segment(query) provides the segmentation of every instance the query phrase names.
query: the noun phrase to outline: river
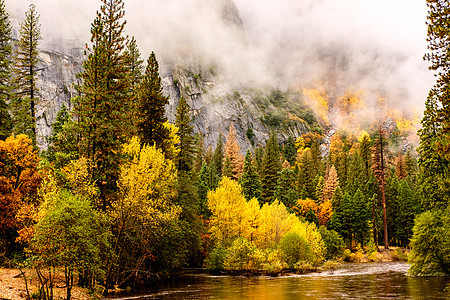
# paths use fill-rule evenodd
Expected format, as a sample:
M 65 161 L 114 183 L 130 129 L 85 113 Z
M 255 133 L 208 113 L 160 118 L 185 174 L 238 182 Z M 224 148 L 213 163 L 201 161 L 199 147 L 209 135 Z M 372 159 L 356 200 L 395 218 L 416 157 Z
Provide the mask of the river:
M 142 299 L 287 299 L 450 299 L 450 293 L 444 291 L 446 285 L 450 283 L 450 277 L 410 277 L 406 275 L 409 265 L 401 262 L 390 262 L 388 263 L 373 263 L 345 264 L 339 269 L 333 272 L 313 273 L 305 275 L 293 275 L 277 277 L 212 276 L 207 274 L 186 274 L 162 286 L 157 290 L 149 291 L 144 293 L 118 297 L 109 299 L 123 300 Z

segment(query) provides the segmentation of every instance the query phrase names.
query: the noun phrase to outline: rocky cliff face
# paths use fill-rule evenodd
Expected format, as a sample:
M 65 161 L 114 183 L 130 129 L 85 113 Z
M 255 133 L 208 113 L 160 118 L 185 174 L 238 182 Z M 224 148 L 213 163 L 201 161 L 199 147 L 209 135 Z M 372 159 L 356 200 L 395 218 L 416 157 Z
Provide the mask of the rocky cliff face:
M 280 141 L 286 140 L 289 135 L 296 137 L 309 130 L 309 125 L 302 114 L 305 108 L 300 106 L 301 95 L 283 93 L 279 91 L 256 89 L 246 86 L 234 86 L 221 77 L 220 66 L 213 62 L 205 63 L 202 58 L 184 56 L 169 62 L 161 62 L 160 72 L 164 93 L 169 96 L 170 103 L 166 108 L 167 116 L 170 121 L 174 121 L 175 112 L 180 96 L 184 97 L 190 106 L 194 120 L 194 131 L 204 135 L 205 144 L 214 146 L 220 134 L 227 135 L 229 124 L 234 123 L 241 148 L 243 152 L 258 145 L 264 145 L 271 130 L 276 130 Z M 82 49 L 74 48 L 66 54 L 45 50 L 40 50 L 40 69 L 38 83 L 40 98 L 37 111 L 38 144 L 42 149 L 47 147 L 45 138 L 51 134 L 51 125 L 55 120 L 57 112 L 64 103 L 69 109 L 73 106 L 70 99 L 77 95 L 74 86 L 77 82 L 76 74 L 81 70 L 83 55 Z M 236 37 L 244 42 L 245 38 L 243 24 L 233 0 L 219 0 L 216 2 L 223 22 L 236 32 Z
M 47 148 L 47 142 L 46 138 L 51 134 L 51 126 L 54 121 L 59 110 L 63 105 L 70 109 L 72 108 L 71 98 L 76 96 L 75 85 L 77 82 L 76 74 L 80 72 L 83 55 L 83 49 L 73 48 L 70 55 L 40 49 L 39 54 L 38 75 L 37 86 L 39 95 L 39 99 L 37 103 L 36 119 L 37 139 L 38 146 L 42 149 Z

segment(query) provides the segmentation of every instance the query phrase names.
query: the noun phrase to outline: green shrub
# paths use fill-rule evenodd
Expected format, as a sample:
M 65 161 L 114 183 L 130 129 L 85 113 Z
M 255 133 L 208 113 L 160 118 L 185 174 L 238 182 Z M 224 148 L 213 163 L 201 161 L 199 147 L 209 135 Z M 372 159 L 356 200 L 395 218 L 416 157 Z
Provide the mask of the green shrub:
M 418 216 L 415 220 L 415 224 L 413 228 L 413 236 L 411 240 L 411 245 L 412 249 L 410 253 L 409 258 L 412 264 L 409 272 L 413 275 L 450 275 L 450 209 L 443 211 L 441 210 L 427 211 Z
M 262 265 L 262 269 L 266 274 L 271 275 L 277 274 L 279 273 L 284 269 L 288 267 L 286 263 L 282 261 L 281 252 L 277 249 L 266 249 L 264 252 L 265 259 Z
M 398 261 L 407 261 L 408 259 L 407 253 L 403 252 L 401 248 L 398 248 L 394 250 L 391 255 L 392 255 L 393 260 Z
M 233 241 L 232 245 L 228 249 L 226 258 L 224 264 L 225 269 L 230 270 L 236 271 L 251 270 L 259 270 L 261 266 L 263 260 L 263 256 L 254 244 L 244 238 L 238 238 Z
M 226 248 L 219 244 L 214 248 L 212 250 L 209 255 L 209 256 L 206 260 L 206 268 L 212 271 L 219 271 L 224 270 L 224 263 L 227 255 L 227 251 Z
M 329 230 L 324 226 L 320 226 L 319 231 L 325 244 L 326 250 L 325 255 L 325 259 L 330 260 L 330 259 L 334 259 L 342 256 L 345 248 L 345 244 L 343 239 L 337 232 L 333 230 Z
M 283 238 L 280 242 L 279 248 L 281 252 L 283 261 L 285 261 L 290 268 L 294 268 L 296 263 L 302 261 L 313 262 L 313 253 L 310 245 L 306 239 L 302 236 L 298 235 L 299 234 L 292 232 L 288 232 Z
M 302 260 L 295 263 L 294 267 L 298 274 L 305 274 L 307 273 L 316 271 L 317 269 L 311 262 Z

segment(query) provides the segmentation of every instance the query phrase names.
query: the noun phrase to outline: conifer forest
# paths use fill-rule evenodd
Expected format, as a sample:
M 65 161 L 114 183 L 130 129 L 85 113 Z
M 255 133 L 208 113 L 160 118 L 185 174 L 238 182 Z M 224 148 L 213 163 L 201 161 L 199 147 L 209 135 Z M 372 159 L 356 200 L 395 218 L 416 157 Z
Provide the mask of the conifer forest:
M 427 0 L 427 52 L 423 57 L 436 80 L 425 101 L 425 109 L 416 121 L 417 131 L 406 119 L 385 117 L 353 130 L 338 125 L 329 135 L 331 125 L 323 108 L 309 109 L 304 105 L 290 106 L 293 97 L 328 101 L 320 89 L 285 90 L 273 88 L 267 96 L 256 96 L 261 105 L 276 105 L 286 113 L 261 116 L 268 138 L 261 144 L 256 137 L 262 133 L 248 122 L 245 128 L 232 120 L 212 143 L 196 125 L 200 122 L 190 98 L 182 91 L 177 99 L 170 99 L 163 89 L 158 52 L 143 58 L 138 47 L 139 41 L 127 32 L 126 0 L 98 0 L 99 6 L 90 26 L 90 36 L 69 106 L 62 105 L 45 139 L 46 147 L 41 147 L 36 126 L 38 105 L 44 96 L 38 86 L 40 44 L 47 33 L 41 31 L 39 8 L 31 3 L 22 17 L 15 39 L 7 8 L 9 0 L 0 0 L 0 266 L 29 271 L 38 283 L 38 292 L 27 290 L 29 299 L 56 299 L 52 290 L 63 289 L 66 299 L 76 299 L 71 293 L 76 286 L 101 293 L 109 289 L 142 286 L 170 276 L 181 270 L 197 268 L 216 274 L 276 275 L 286 270 L 305 273 L 366 257 L 368 261 L 379 261 L 388 249 L 397 257 L 409 260 L 411 276 L 450 276 L 450 8 L 448 0 Z M 350 91 L 337 98 L 333 108 L 350 120 L 353 108 L 361 104 L 359 91 Z M 299 134 L 280 134 L 280 129 L 289 119 L 305 126 Z M 229 97 L 218 101 L 244 101 L 240 92 L 231 92 Z M 175 103 L 173 114 L 168 118 L 168 103 Z M 411 136 L 415 137 L 415 143 L 404 143 Z M 56 278 L 63 278 L 64 284 L 56 283 Z

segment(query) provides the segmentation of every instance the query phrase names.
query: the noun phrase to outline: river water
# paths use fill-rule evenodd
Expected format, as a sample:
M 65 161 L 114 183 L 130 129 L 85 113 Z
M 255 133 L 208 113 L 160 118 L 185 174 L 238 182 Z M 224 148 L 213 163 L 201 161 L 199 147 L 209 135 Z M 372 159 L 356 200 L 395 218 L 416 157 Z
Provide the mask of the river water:
M 409 265 L 401 262 L 384 263 L 344 264 L 341 268 L 333 272 L 314 273 L 305 275 L 293 275 L 277 277 L 212 276 L 207 274 L 186 274 L 164 285 L 158 289 L 139 294 L 118 297 L 114 299 L 130 300 L 135 299 L 280 299 L 450 299 L 450 293 L 443 291 L 450 282 L 450 277 L 410 277 L 406 275 Z

